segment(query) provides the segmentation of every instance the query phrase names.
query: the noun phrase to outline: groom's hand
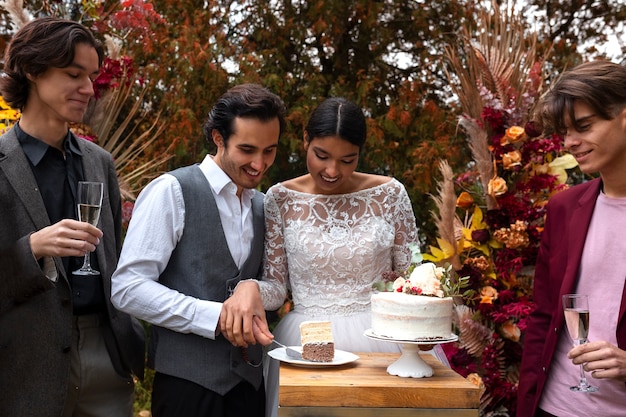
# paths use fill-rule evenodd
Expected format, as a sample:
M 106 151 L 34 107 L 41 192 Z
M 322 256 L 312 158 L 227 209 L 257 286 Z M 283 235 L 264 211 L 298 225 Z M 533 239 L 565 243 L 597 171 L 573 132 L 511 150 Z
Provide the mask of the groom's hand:
M 233 345 L 238 346 L 246 347 L 251 344 L 258 344 L 267 345 L 271 343 L 273 336 L 269 331 L 265 313 L 259 291 L 258 284 L 253 281 L 246 281 L 240 283 L 231 297 L 224 302 L 220 318 L 220 329 L 225 338 L 230 341 Z

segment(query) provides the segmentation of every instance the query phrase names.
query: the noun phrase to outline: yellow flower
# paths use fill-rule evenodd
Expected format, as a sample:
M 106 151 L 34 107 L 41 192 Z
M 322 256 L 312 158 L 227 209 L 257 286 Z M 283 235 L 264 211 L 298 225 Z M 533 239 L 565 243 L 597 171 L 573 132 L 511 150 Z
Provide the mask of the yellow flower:
M 19 111 L 11 108 L 0 94 L 0 133 L 5 133 L 3 132 L 9 129 L 21 116 Z
M 556 158 L 548 164 L 550 173 L 553 175 L 557 176 L 558 181 L 561 185 L 566 182 L 568 177 L 566 170 L 574 168 L 578 165 L 574 157 L 570 154 L 567 154 Z
M 476 248 L 484 254 L 488 256 L 491 254 L 488 246 L 488 242 L 483 241 L 481 242 L 477 242 L 472 235 L 474 232 L 483 230 L 488 231 L 488 226 L 483 219 L 483 213 L 480 207 L 476 205 L 474 209 L 469 227 L 465 226 L 462 230 L 463 236 L 463 249 L 467 249 Z
M 436 263 L 450 258 L 455 255 L 456 251 L 455 246 L 446 240 L 441 238 L 437 238 L 437 242 L 439 247 L 430 246 L 430 250 L 429 253 L 425 253 L 422 255 L 424 260 L 430 261 Z

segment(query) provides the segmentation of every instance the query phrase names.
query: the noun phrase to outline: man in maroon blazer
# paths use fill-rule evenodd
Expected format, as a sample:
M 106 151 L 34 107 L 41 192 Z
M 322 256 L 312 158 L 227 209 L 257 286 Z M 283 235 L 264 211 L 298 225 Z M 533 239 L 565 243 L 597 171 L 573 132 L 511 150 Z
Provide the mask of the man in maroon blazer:
M 598 178 L 557 194 L 550 200 L 535 272 L 534 295 L 536 306 L 526 332 L 520 378 L 517 412 L 518 417 L 592 415 L 613 416 L 624 415 L 626 408 L 626 298 L 624 291 L 626 267 L 626 67 L 606 61 L 596 61 L 583 64 L 563 74 L 554 84 L 541 103 L 542 118 L 546 126 L 564 137 L 566 148 L 576 159 L 584 174 L 599 173 Z M 588 294 L 590 317 L 588 343 L 575 347 L 565 329 L 561 295 L 570 293 Z M 583 393 L 570 390 L 570 386 L 576 385 L 581 376 L 581 363 L 588 382 L 599 389 L 593 393 Z

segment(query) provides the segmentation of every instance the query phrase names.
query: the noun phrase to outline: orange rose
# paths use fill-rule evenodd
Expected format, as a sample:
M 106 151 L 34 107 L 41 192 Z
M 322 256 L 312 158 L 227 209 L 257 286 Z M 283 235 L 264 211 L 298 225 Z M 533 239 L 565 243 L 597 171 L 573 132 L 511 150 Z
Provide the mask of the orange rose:
M 468 380 L 476 386 L 482 389 L 484 388 L 484 385 L 482 379 L 478 373 L 471 373 L 466 377 L 467 379 Z
M 497 175 L 489 181 L 488 186 L 488 193 L 493 197 L 499 196 L 504 194 L 508 191 L 508 187 L 505 180 Z
M 506 130 L 505 135 L 501 139 L 501 145 L 514 144 L 524 141 L 526 138 L 526 134 L 524 128 L 519 126 L 512 126 Z
M 494 300 L 498 299 L 498 293 L 496 289 L 494 287 L 490 286 L 485 286 L 480 289 L 480 293 L 481 299 L 480 303 L 492 304 Z
M 509 170 L 521 165 L 522 155 L 519 150 L 513 150 L 515 151 L 508 152 L 502 155 L 502 162 L 504 169 Z
M 521 335 L 521 331 L 517 325 L 511 320 L 509 320 L 504 323 L 500 326 L 501 333 L 503 337 L 513 341 L 514 342 L 519 342 Z
M 473 198 L 468 192 L 465 191 L 461 192 L 461 193 L 457 199 L 456 205 L 457 207 L 462 209 L 467 210 L 473 207 L 474 203 L 474 199 Z

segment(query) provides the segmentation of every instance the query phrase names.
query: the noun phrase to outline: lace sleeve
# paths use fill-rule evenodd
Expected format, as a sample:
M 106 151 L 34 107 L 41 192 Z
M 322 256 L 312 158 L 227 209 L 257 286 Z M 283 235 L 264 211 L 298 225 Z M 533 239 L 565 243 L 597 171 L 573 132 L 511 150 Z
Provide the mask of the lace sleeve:
M 399 182 L 397 182 L 398 189 L 397 200 L 390 211 L 394 220 L 395 230 L 395 235 L 393 253 L 393 269 L 396 271 L 404 271 L 409 267 L 411 259 L 411 251 L 408 246 L 409 243 L 418 243 L 418 231 L 412 205 L 405 187 Z
M 263 279 L 259 282 L 260 292 L 265 310 L 276 310 L 284 303 L 287 294 L 288 268 L 284 242 L 283 229 L 283 223 L 281 218 L 280 211 L 271 189 L 266 193 L 265 202 L 265 248 L 263 274 Z

